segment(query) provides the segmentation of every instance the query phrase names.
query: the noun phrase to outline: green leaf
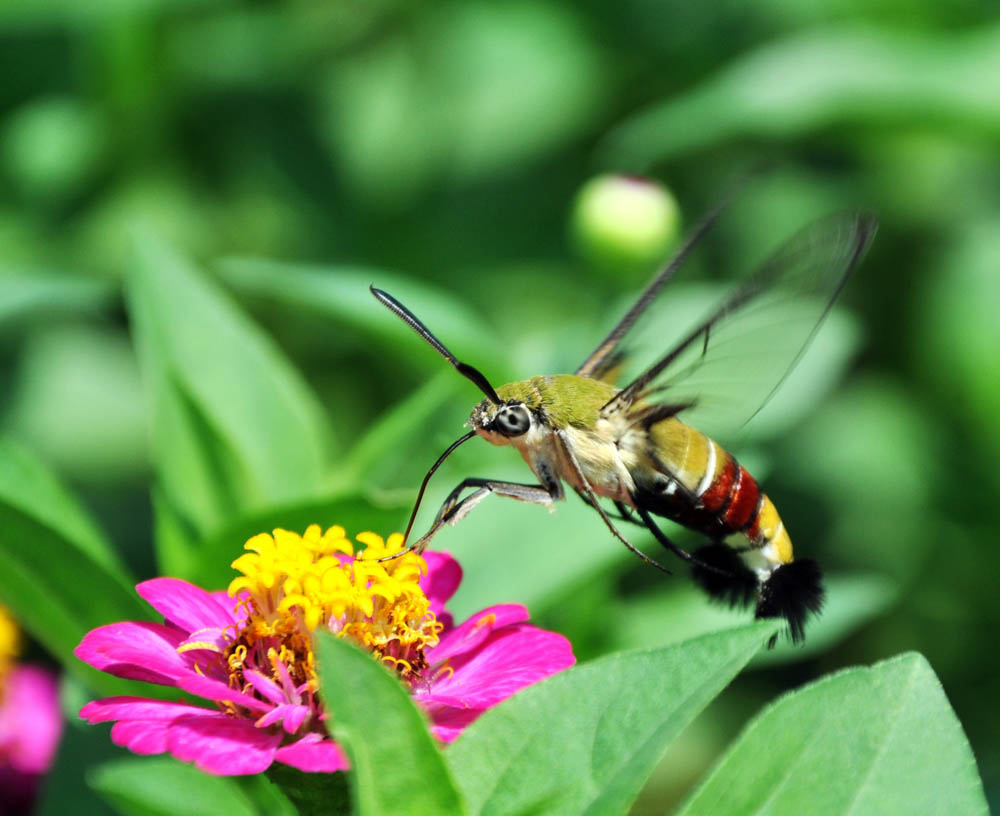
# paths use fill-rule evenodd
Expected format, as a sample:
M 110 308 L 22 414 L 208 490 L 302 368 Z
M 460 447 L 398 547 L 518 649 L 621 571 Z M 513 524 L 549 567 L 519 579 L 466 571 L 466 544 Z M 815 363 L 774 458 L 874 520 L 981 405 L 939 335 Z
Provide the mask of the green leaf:
M 946 124 L 994 134 L 1000 129 L 1000 116 L 991 91 L 1000 81 L 1000 28 L 994 27 L 949 37 L 937 32 L 932 36 L 860 28 L 824 29 L 793 36 L 733 60 L 716 75 L 694 88 L 633 117 L 612 133 L 605 148 L 608 161 L 633 168 L 646 167 L 692 151 L 709 149 L 721 143 L 739 138 L 790 139 L 844 122 Z
M 55 528 L 0 498 L 0 600 L 12 610 L 21 624 L 71 671 L 83 678 L 94 688 L 109 693 L 122 693 L 122 682 L 110 676 L 87 668 L 74 657 L 73 650 L 88 630 L 114 621 L 149 619 L 150 609 L 140 602 L 132 587 L 132 582 L 119 571 L 105 566 Z
M 661 649 L 616 654 L 568 670 L 522 692 L 488 712 L 470 726 L 445 756 L 474 813 L 515 814 L 542 812 L 549 814 L 624 814 L 673 739 L 726 686 L 779 626 L 771 621 L 696 638 Z
M 972 751 L 935 674 L 921 654 L 908 653 L 868 668 L 854 668 L 839 672 L 779 699 L 755 718 L 679 813 L 684 814 L 724 813 L 733 816 L 740 814 L 865 814 L 910 813 L 987 814 L 988 810 Z
M 117 679 L 85 668 L 71 653 L 87 631 L 99 625 L 126 619 L 148 619 L 149 611 L 133 591 L 134 582 L 91 520 L 41 463 L 22 450 L 5 441 L 0 446 L 0 600 L 12 610 L 19 623 L 70 669 L 99 689 L 121 692 L 122 684 Z
M 174 505 L 203 533 L 212 530 L 233 513 L 315 494 L 322 484 L 328 444 L 321 408 L 311 390 L 271 341 L 214 285 L 158 240 L 144 232 L 137 242 L 127 286 L 128 302 L 151 406 L 154 457 L 163 490 Z
M 319 638 L 318 649 L 322 693 L 332 735 L 346 751 L 352 766 L 352 791 L 356 813 L 363 815 L 417 813 L 427 816 L 462 814 L 465 810 L 441 753 L 430 734 L 425 717 L 412 701 L 401 683 L 383 666 L 366 653 L 345 641 L 325 635 Z
M 118 572 L 123 579 L 129 580 L 115 551 L 102 532 L 86 512 L 41 461 L 36 458 L 27 450 L 9 440 L 0 438 L 0 498 L 25 513 L 47 523 L 66 540 L 70 542 L 108 570 Z
M 265 779 L 273 785 L 272 790 L 279 792 L 288 803 L 292 812 L 298 816 L 342 816 L 351 812 L 351 798 L 346 772 L 320 773 L 305 772 L 275 761 L 259 779 Z M 273 809 L 265 811 L 270 814 Z
M 324 529 L 334 524 L 342 526 L 350 538 L 364 531 L 373 531 L 385 538 L 392 532 L 401 531 L 401 525 L 405 520 L 406 506 L 378 506 L 358 494 L 348 494 L 291 505 L 280 506 L 237 519 L 202 543 L 198 563 L 192 566 L 194 582 L 201 586 L 220 588 L 225 587 L 236 575 L 229 565 L 244 552 L 243 545 L 251 537 L 262 532 L 269 532 L 278 527 L 302 534 L 310 524 L 320 524 Z
M 257 816 L 258 811 L 234 778 L 211 776 L 190 765 L 165 757 L 133 758 L 108 762 L 92 769 L 88 775 L 88 783 L 121 813 L 145 816 L 200 816 L 211 813 L 229 816 Z

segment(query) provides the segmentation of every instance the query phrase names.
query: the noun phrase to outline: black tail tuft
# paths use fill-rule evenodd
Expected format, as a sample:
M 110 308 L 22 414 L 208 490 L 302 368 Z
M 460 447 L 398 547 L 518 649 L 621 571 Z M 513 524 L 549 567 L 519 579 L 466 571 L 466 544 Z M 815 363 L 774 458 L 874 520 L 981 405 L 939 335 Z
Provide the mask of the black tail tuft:
M 732 607 L 746 607 L 755 599 L 758 589 L 758 580 L 755 574 L 746 566 L 738 553 L 730 547 L 720 543 L 705 545 L 693 554 L 699 563 L 692 567 L 692 577 L 712 598 L 727 603 Z
M 756 610 L 756 618 L 784 618 L 788 623 L 793 643 L 798 643 L 804 639 L 804 622 L 811 613 L 817 613 L 822 609 L 825 593 L 822 581 L 822 570 L 814 560 L 802 559 L 779 566 L 762 586 Z M 769 647 L 774 645 L 773 638 Z

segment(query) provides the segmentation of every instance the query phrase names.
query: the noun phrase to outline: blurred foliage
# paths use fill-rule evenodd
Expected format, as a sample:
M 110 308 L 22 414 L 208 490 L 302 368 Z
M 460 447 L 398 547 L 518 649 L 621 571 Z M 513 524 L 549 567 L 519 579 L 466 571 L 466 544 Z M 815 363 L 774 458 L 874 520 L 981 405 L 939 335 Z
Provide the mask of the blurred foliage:
M 52 657 L 66 659 L 75 637 L 116 608 L 141 617 L 122 587 L 161 571 L 220 582 L 248 530 L 307 521 L 400 527 L 426 466 L 458 435 L 477 394 L 367 295 L 372 281 L 405 299 L 456 353 L 499 381 L 572 368 L 604 334 L 642 277 L 575 257 L 570 238 L 574 195 L 602 172 L 644 173 L 668 187 L 689 225 L 761 158 L 773 163 L 671 289 L 678 304 L 702 296 L 696 281 L 730 281 L 810 217 L 844 207 L 873 210 L 883 222 L 872 250 L 810 354 L 739 453 L 764 479 L 798 546 L 831 572 L 829 613 L 804 651 L 782 651 L 744 675 L 684 733 L 635 809 L 654 814 L 681 800 L 763 701 L 835 669 L 916 649 L 927 656 L 968 734 L 992 804 L 1000 807 L 1000 660 L 994 647 L 1000 609 L 989 577 L 998 573 L 1000 345 L 1000 31 L 989 3 L 762 0 L 752 4 L 395 2 L 184 0 L 24 0 L 0 5 L 0 450 L 0 509 L 6 529 L 0 595 Z M 571 500 L 552 517 L 537 508 L 494 500 L 438 539 L 466 568 L 457 615 L 496 601 L 528 602 L 538 622 L 564 630 L 583 659 L 635 644 L 659 645 L 732 623 L 733 617 L 709 607 L 679 577 L 669 581 L 629 561 L 586 508 Z M 512 453 L 470 443 L 434 478 L 420 526 L 453 483 L 468 474 L 523 479 L 527 471 Z M 76 730 L 49 785 L 48 811 L 58 812 L 94 757 L 106 756 L 106 732 Z M 52 564 L 50 597 L 30 595 L 18 581 Z M 92 779 L 105 792 L 131 785 L 128 773 L 106 768 Z M 90 588 L 74 578 L 90 561 L 102 565 Z M 12 529 L 36 543 L 29 553 L 10 545 Z

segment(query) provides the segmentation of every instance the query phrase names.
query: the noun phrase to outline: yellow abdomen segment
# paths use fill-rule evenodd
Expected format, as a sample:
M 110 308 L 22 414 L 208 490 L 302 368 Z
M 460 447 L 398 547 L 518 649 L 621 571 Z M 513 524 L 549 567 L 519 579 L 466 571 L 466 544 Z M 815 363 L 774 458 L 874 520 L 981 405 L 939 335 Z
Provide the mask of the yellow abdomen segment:
M 712 527 L 745 537 L 751 549 L 773 566 L 793 561 L 791 540 L 773 503 L 759 488 L 752 476 L 724 449 L 699 431 L 673 417 L 658 423 L 651 430 L 656 453 L 662 464 L 696 501 L 696 506 L 677 513 L 677 520 L 710 532 Z
M 775 506 L 766 494 L 762 494 L 762 499 L 757 519 L 755 523 L 756 534 L 750 543 L 760 542 L 761 552 L 771 563 L 790 563 L 793 559 L 792 543 L 789 536 Z

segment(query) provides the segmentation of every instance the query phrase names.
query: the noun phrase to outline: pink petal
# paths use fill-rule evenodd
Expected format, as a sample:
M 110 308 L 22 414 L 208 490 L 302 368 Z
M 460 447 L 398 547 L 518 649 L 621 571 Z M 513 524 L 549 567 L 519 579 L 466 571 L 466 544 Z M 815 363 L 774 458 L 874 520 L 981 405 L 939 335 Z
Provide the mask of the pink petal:
M 296 688 L 289 672 L 284 662 L 278 659 L 275 667 L 280 675 L 281 687 L 284 693 L 286 699 L 290 701 L 301 702 L 301 694 L 300 689 Z M 308 682 L 301 685 L 302 689 L 308 686 Z
M 430 601 L 430 610 L 439 616 L 448 600 L 454 595 L 462 579 L 462 569 L 456 560 L 448 553 L 429 551 L 422 554 L 428 566 L 428 573 L 422 577 L 419 583 Z
M 167 733 L 168 751 L 180 760 L 194 762 L 197 767 L 206 772 L 218 775 L 238 775 L 259 773 L 267 769 L 273 761 L 282 737 L 280 732 L 271 732 L 256 728 L 250 721 L 231 717 L 220 712 L 180 717 L 172 722 Z
M 286 695 L 280 686 L 275 682 L 256 671 L 245 669 L 243 673 L 244 678 L 250 683 L 254 690 L 272 702 L 278 704 L 286 703 Z
M 111 730 L 111 738 L 113 743 L 141 755 L 152 755 L 165 753 L 168 749 L 167 733 L 170 726 L 170 721 L 151 721 L 132 720 L 115 722 Z
M 247 707 L 252 711 L 259 713 L 269 710 L 272 705 L 243 692 L 231 688 L 223 681 L 216 679 L 193 674 L 177 679 L 176 685 L 183 690 L 217 702 L 224 701 Z
M 22 665 L 13 668 L 7 676 L 0 704 L 0 754 L 8 764 L 24 773 L 42 773 L 49 768 L 61 735 L 63 722 L 58 703 L 58 691 L 56 679 L 52 673 L 33 666 Z
M 228 605 L 222 602 L 217 593 L 210 593 L 199 587 L 182 580 L 173 578 L 156 578 L 138 584 L 136 588 L 138 594 L 163 616 L 166 622 L 174 624 L 187 633 L 200 629 L 223 628 L 234 623 L 233 609 L 236 602 L 233 598 Z
M 96 668 L 121 677 L 172 686 L 178 677 L 191 672 L 188 662 L 175 651 L 185 634 L 173 626 L 146 622 L 122 622 L 99 627 L 87 633 L 73 652 L 76 656 Z
M 213 712 L 188 704 L 133 697 L 113 697 L 88 703 L 80 710 L 80 715 L 92 724 L 114 720 L 118 720 L 112 728 L 111 737 L 114 743 L 141 755 L 159 754 L 167 751 L 167 733 L 171 722 L 181 716 Z
M 287 712 L 283 721 L 283 727 L 288 733 L 293 734 L 298 730 L 306 719 L 311 713 L 310 707 L 305 705 L 300 705 L 287 706 Z
M 282 704 L 275 707 L 256 720 L 255 725 L 260 728 L 264 728 L 280 722 L 285 731 L 290 734 L 294 734 L 299 728 L 310 713 L 310 708 L 304 705 L 288 704 Z
M 223 654 L 231 644 L 232 629 L 212 628 L 193 630 L 178 646 L 182 653 L 189 654 L 197 650 L 205 650 L 217 654 Z
M 183 702 L 175 702 L 128 696 L 121 696 L 96 700 L 88 703 L 79 711 L 79 716 L 92 724 L 115 720 L 160 721 L 169 721 L 179 716 L 208 712 L 212 713 L 212 709 L 207 709 Z
M 278 749 L 275 754 L 276 760 L 306 772 L 331 772 L 349 769 L 349 764 L 343 752 L 337 744 L 317 734 L 308 734 L 296 742 Z
M 514 604 L 506 604 L 490 607 L 478 613 L 442 636 L 439 645 L 426 651 L 426 656 L 432 666 L 439 665 L 450 659 L 472 651 L 487 639 L 494 630 L 508 625 L 525 621 L 530 617 L 525 606 Z
M 575 660 L 569 641 L 561 635 L 523 624 L 499 630 L 473 654 L 467 655 L 454 665 L 454 673 L 433 681 L 428 693 L 416 692 L 414 697 L 427 703 L 434 702 L 436 695 L 453 699 L 460 698 L 466 708 L 488 708 L 508 698 L 518 691 L 574 664 Z

